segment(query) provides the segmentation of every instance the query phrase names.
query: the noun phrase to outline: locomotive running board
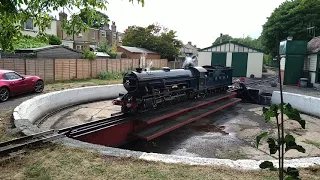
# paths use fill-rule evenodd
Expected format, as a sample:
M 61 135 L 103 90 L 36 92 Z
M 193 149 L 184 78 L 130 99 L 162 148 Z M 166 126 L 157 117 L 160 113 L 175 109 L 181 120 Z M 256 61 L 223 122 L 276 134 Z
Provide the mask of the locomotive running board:
M 235 98 L 231 98 L 227 99 L 221 100 L 212 105 L 207 106 L 203 106 L 197 109 L 190 112 L 185 113 L 179 116 L 175 117 L 168 118 L 167 120 L 156 123 L 139 132 L 135 133 L 137 137 L 148 141 L 167 133 L 176 129 L 192 122 L 198 120 L 215 112 L 219 111 L 235 104 L 241 101 L 241 99 Z
M 138 118 L 139 120 L 140 121 L 144 123 L 149 125 L 172 117 L 177 116 L 181 114 L 189 112 L 197 108 L 200 108 L 204 106 L 207 106 L 218 101 L 229 98 L 233 98 L 237 96 L 235 92 L 224 92 L 208 98 L 202 99 L 195 101 L 189 101 L 184 103 L 180 103 L 175 106 L 160 109 L 148 114 L 146 117 Z

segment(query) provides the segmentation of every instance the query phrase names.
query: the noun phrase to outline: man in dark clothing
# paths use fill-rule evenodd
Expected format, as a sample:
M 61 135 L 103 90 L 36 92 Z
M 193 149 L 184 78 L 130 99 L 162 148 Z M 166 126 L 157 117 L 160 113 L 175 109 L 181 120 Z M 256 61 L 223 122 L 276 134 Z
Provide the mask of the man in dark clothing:
M 238 98 L 239 96 L 242 100 L 242 102 L 254 102 L 258 103 L 256 99 L 255 99 L 250 95 L 249 91 L 246 86 L 245 83 L 245 79 L 243 78 L 241 78 L 239 83 Z

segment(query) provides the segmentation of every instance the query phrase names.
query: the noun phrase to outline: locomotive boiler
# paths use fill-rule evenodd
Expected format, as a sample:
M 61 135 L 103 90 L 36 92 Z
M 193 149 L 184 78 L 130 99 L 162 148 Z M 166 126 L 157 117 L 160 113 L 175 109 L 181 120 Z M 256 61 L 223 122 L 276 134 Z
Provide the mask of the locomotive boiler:
M 124 89 L 128 90 L 126 94 L 120 94 L 118 98 L 112 104 L 119 105 L 122 107 L 122 113 L 135 113 L 140 112 L 140 113 L 154 109 L 160 108 L 167 105 L 184 101 L 195 98 L 204 97 L 223 91 L 227 91 L 228 86 L 232 84 L 232 68 L 221 66 L 209 66 L 195 67 L 191 65 L 182 69 L 172 69 L 165 67 L 160 70 L 146 71 L 141 68 L 138 68 L 134 71 L 125 74 L 123 80 Z

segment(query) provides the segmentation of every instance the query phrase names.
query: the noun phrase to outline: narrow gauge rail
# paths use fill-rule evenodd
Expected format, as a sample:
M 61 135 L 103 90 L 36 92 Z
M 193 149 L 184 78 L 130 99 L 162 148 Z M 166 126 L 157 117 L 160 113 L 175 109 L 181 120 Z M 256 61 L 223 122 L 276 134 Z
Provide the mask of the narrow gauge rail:
M 87 134 L 114 126 L 118 125 L 120 123 L 130 120 L 130 117 L 120 114 L 108 118 L 90 122 L 78 125 L 57 130 L 54 129 L 26 136 L 12 140 L 0 143 L 0 157 L 10 155 L 10 153 L 16 152 L 26 147 L 36 146 L 38 145 L 65 137 L 69 137 L 73 138 Z
M 121 134 L 132 135 L 135 137 L 139 137 L 146 140 L 152 139 L 172 130 L 182 126 L 195 120 L 199 119 L 205 115 L 208 115 L 240 101 L 240 100 L 236 98 L 232 100 L 236 93 L 229 89 L 226 93 L 218 94 L 214 96 L 200 99 L 190 104 L 190 101 L 186 107 L 180 105 L 184 103 L 179 103 L 170 108 L 168 107 L 172 111 L 172 108 L 177 106 L 182 106 L 171 113 L 170 111 L 143 117 L 139 117 L 120 113 L 115 113 L 112 117 L 65 128 L 56 130 L 50 130 L 27 136 L 5 142 L 0 143 L 0 156 L 6 156 L 12 153 L 23 149 L 23 148 L 36 146 L 48 142 L 66 137 L 75 138 L 75 139 L 87 141 L 94 132 L 99 132 L 98 135 L 103 136 L 103 131 L 111 131 L 108 133 L 113 133 L 118 126 L 123 132 L 116 132 Z M 195 112 L 195 116 L 190 119 L 183 117 L 187 112 L 191 113 Z M 159 126 L 165 125 L 166 129 L 160 132 L 153 130 Z M 170 122 L 173 117 L 180 117 L 187 120 L 181 122 L 173 119 L 172 123 Z M 133 129 L 120 128 L 127 125 L 134 125 Z M 131 139 L 127 136 L 120 140 L 122 141 Z M 206 108 L 205 106 L 212 106 L 210 110 L 210 107 Z M 216 102 L 216 105 L 211 105 Z M 229 102 L 228 98 L 231 98 Z M 116 134 L 112 135 L 116 137 Z

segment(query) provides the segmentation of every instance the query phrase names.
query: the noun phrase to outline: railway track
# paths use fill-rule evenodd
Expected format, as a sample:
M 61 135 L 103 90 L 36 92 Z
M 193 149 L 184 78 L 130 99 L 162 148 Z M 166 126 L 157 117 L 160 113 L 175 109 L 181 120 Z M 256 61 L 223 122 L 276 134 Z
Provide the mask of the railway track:
M 130 117 L 121 114 L 108 118 L 90 122 L 57 130 L 50 130 L 23 137 L 8 141 L 0 143 L 0 157 L 7 156 L 13 153 L 21 150 L 28 147 L 35 146 L 48 142 L 56 140 L 64 137 L 68 137 L 73 138 L 77 137 L 94 132 L 117 125 L 124 122 L 129 120 Z

